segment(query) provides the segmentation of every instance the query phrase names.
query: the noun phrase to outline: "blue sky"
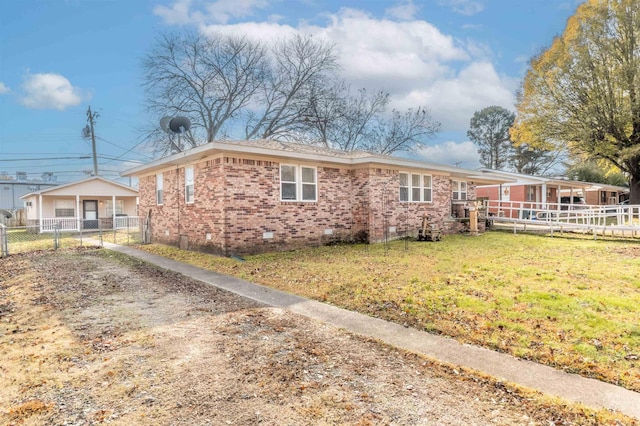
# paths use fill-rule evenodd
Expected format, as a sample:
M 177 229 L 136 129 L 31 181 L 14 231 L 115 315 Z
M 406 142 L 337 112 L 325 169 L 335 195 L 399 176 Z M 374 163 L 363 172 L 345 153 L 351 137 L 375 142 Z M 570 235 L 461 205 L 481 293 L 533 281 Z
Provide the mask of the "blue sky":
M 553 36 L 562 32 L 567 18 L 574 12 L 580 0 L 367 0 L 345 1 L 321 0 L 21 0 L 4 2 L 0 14 L 0 172 L 27 171 L 32 178 L 51 171 L 63 182 L 82 178 L 92 167 L 91 154 L 91 143 L 81 137 L 88 105 L 99 114 L 95 126 L 100 174 L 111 179 L 118 176 L 118 172 L 150 158 L 143 148 L 143 128 L 161 117 L 148 117 L 143 108 L 141 59 L 150 51 L 157 36 L 165 32 L 195 29 L 204 32 L 242 32 L 266 41 L 296 32 L 323 37 L 336 46 L 344 75 L 354 87 L 383 88 L 391 92 L 392 106 L 403 109 L 425 105 L 442 124 L 442 132 L 419 154 L 423 160 L 477 168 L 477 154 L 465 135 L 473 112 L 493 104 L 513 109 L 515 95 L 530 57 L 550 44 Z

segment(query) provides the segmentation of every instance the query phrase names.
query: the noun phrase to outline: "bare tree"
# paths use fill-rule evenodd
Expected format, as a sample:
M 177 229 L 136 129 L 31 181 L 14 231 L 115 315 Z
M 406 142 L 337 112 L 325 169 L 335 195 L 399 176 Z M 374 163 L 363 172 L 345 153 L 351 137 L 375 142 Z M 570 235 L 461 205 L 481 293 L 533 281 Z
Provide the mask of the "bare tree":
M 315 136 L 317 142 L 325 147 L 348 151 L 363 149 L 367 139 L 370 135 L 371 127 L 384 112 L 389 100 L 389 94 L 382 90 L 370 94 L 364 89 L 359 89 L 356 95 L 351 95 L 351 88 L 342 80 L 335 80 L 330 84 L 318 89 L 312 96 L 306 115 L 308 128 L 308 133 Z
M 257 108 L 249 113 L 245 133 L 246 139 L 287 139 L 301 131 L 304 126 L 304 115 L 309 106 L 311 99 L 310 95 L 327 81 L 330 73 L 337 68 L 337 60 L 332 46 L 315 40 L 313 38 L 297 35 L 292 38 L 276 44 L 271 50 L 271 65 L 257 98 Z
M 152 132 L 162 154 L 178 151 L 244 131 L 244 138 L 287 140 L 312 143 L 343 150 L 367 150 L 387 154 L 402 150 L 412 151 L 437 132 L 439 125 L 423 107 L 403 113 L 394 110 L 388 115 L 389 94 L 381 89 L 370 94 L 363 88 L 353 95 L 347 84 L 335 75 L 338 68 L 334 47 L 311 37 L 297 35 L 270 46 L 241 36 L 216 35 L 210 36 L 190 34 L 159 37 L 156 47 L 144 58 L 143 64 L 148 110 L 156 117 Z M 185 115 L 191 120 L 192 130 L 177 140 L 159 130 L 156 120 L 164 116 Z
M 181 139 L 188 147 L 193 147 L 199 143 L 212 141 L 219 136 L 225 126 L 243 111 L 263 86 L 268 70 L 266 47 L 245 37 L 220 35 L 210 36 L 188 34 L 184 35 L 167 35 L 160 38 L 154 50 L 144 58 L 143 64 L 148 110 L 158 117 L 180 115 L 188 116 L 192 123 L 192 132 Z M 168 142 L 164 146 L 166 151 L 170 146 Z
M 368 151 L 383 154 L 391 154 L 398 151 L 414 152 L 423 146 L 425 141 L 434 137 L 439 130 L 441 124 L 432 118 L 429 110 L 425 107 L 419 107 L 416 109 L 410 108 L 403 113 L 397 110 L 393 110 L 389 118 L 380 118 L 372 129 L 363 148 Z

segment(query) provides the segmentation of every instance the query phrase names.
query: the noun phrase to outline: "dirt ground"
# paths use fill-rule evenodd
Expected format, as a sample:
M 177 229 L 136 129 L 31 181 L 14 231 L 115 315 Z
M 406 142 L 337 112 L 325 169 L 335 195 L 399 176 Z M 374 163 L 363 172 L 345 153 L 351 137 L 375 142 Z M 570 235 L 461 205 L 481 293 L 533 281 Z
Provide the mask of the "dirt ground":
M 119 425 L 453 425 L 599 424 L 599 418 L 580 409 L 560 407 L 518 392 L 509 386 L 368 340 L 282 310 L 266 307 L 198 282 L 104 250 L 82 249 L 16 255 L 0 260 L 0 425 L 86 425 L 103 423 Z M 627 424 L 624 419 L 611 424 Z

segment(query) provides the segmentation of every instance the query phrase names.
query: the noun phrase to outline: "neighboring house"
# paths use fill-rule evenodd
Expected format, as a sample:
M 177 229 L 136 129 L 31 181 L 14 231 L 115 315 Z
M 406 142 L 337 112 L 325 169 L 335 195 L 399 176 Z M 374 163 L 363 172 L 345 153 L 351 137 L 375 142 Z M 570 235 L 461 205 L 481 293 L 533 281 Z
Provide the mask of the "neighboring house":
M 21 197 L 24 201 L 27 214 L 27 226 L 38 226 L 40 232 L 51 231 L 55 229 L 68 230 L 111 228 L 117 224 L 117 218 L 137 217 L 137 204 L 138 192 L 131 187 L 97 176 L 30 193 Z
M 20 199 L 23 195 L 46 188 L 51 188 L 60 184 L 56 181 L 37 179 L 30 179 L 25 172 L 17 172 L 15 178 L 4 173 L 0 173 L 0 209 L 15 211 L 24 207 L 24 202 Z
M 629 195 L 629 188 L 619 186 L 597 183 L 590 183 L 591 186 L 587 188 L 582 192 L 578 191 L 578 193 L 573 195 L 584 197 L 586 204 L 593 205 L 615 205 L 627 199 Z M 566 191 L 561 194 L 565 195 Z
M 480 169 L 485 172 L 489 171 L 498 176 L 514 179 L 514 182 L 501 184 L 479 185 L 476 192 L 477 198 L 481 200 L 487 200 L 491 202 L 489 212 L 493 214 L 522 219 L 529 219 L 531 214 L 537 209 L 556 209 L 567 208 L 560 205 L 564 201 L 570 204 L 584 196 L 585 192 L 593 187 L 594 183 L 567 180 L 560 178 L 550 178 L 486 169 Z
M 454 210 L 463 216 L 465 207 L 473 207 L 476 185 L 503 182 L 508 180 L 494 177 L 491 173 L 362 152 L 345 152 L 298 144 L 269 141 L 224 141 L 210 143 L 128 170 L 122 176 L 139 177 L 140 215 L 149 216 L 152 240 L 221 254 L 264 252 L 341 241 L 376 241 L 408 235 L 416 235 L 424 215 L 446 232 L 460 232 L 464 224 L 451 218 Z

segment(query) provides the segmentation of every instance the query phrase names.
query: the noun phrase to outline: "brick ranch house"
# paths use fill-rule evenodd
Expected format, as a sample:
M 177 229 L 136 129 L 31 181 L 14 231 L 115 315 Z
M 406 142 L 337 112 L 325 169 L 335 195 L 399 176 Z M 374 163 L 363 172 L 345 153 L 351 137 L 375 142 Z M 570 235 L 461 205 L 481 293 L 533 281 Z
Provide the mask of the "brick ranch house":
M 464 209 L 475 197 L 476 184 L 499 184 L 506 181 L 489 173 L 389 156 L 360 152 L 345 152 L 299 144 L 264 141 L 225 141 L 208 143 L 128 170 L 121 175 L 139 178 L 139 213 L 149 218 L 151 241 L 177 245 L 184 248 L 229 255 L 281 250 L 340 241 L 380 241 L 384 239 L 416 234 L 425 214 L 446 233 L 460 232 L 465 224 L 452 218 L 452 212 L 464 213 Z

